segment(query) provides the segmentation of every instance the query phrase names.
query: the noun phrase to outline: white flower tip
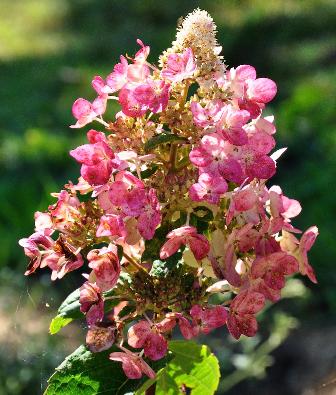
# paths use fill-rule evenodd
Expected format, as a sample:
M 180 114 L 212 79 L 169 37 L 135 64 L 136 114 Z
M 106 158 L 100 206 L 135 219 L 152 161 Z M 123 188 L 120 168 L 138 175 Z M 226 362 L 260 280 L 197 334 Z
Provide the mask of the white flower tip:
M 227 280 L 222 280 L 213 284 L 207 288 L 206 292 L 210 293 L 214 293 L 230 291 L 231 289 L 231 287 Z
M 270 157 L 275 161 L 279 159 L 287 149 L 287 147 L 279 149 L 273 153 Z

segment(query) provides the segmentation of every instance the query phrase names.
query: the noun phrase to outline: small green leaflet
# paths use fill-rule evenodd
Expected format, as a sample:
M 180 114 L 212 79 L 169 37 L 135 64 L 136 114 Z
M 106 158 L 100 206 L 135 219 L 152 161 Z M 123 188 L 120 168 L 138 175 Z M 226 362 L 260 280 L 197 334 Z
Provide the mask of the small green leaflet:
M 79 289 L 77 289 L 70 294 L 69 294 L 67 298 L 63 301 L 58 310 L 57 316 L 53 318 L 50 324 L 49 329 L 50 334 L 54 335 L 54 334 L 58 333 L 60 329 L 69 324 L 72 320 L 82 318 L 83 314 L 80 311 L 80 306 L 79 299 L 80 293 Z
M 62 316 L 58 315 L 57 316 L 53 318 L 50 324 L 49 329 L 50 334 L 54 335 L 55 334 L 59 332 L 60 330 L 61 329 L 70 323 L 74 319 L 70 318 L 66 318 Z
M 189 141 L 187 139 L 180 136 L 178 136 L 172 133 L 164 132 L 162 134 L 156 135 L 150 139 L 146 142 L 144 147 L 146 152 L 152 151 L 154 149 L 160 145 L 163 144 L 175 142 L 185 142 Z
M 191 390 L 191 395 L 214 395 L 219 383 L 220 373 L 218 360 L 206 345 L 201 345 L 188 341 L 171 341 L 169 344 L 169 349 L 173 354 L 172 360 L 162 369 L 157 374 L 156 380 L 147 380 L 140 389 L 136 391 L 136 395 L 141 395 L 156 381 L 155 395 L 173 395 L 182 394 L 181 388 L 184 386 Z

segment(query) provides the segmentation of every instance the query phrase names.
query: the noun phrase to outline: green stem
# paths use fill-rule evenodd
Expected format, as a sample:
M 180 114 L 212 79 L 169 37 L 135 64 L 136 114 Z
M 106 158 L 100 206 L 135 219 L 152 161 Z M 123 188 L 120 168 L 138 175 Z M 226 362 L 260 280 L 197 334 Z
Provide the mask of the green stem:
M 184 106 L 185 103 L 187 98 L 189 88 L 190 84 L 190 81 L 186 81 L 186 84 L 182 92 L 181 99 L 179 101 L 180 107 Z
M 222 381 L 220 387 L 221 392 L 224 393 L 236 385 L 240 382 L 250 377 L 250 372 L 246 370 L 236 370 L 231 374 L 226 376 Z

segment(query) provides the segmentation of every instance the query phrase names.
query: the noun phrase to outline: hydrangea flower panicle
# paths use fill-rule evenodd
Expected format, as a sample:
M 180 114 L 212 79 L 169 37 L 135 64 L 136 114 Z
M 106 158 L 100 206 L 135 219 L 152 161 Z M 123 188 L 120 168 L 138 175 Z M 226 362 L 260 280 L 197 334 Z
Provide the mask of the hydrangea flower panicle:
M 298 201 L 287 197 L 279 186 L 268 187 L 268 182 L 276 173 L 278 160 L 287 148 L 276 149 L 274 115 L 264 116 L 277 92 L 277 85 L 272 79 L 257 76 L 257 69 L 245 64 L 227 68 L 216 37 L 217 27 L 208 12 L 197 9 L 184 19 L 171 46 L 161 54 L 157 65 L 149 62 L 150 47 L 138 39 L 135 56 L 122 55 L 106 76 L 95 75 L 91 81 L 94 97 L 92 101 L 79 97 L 71 108 L 76 121 L 72 128 L 81 128 L 96 120 L 103 127 L 104 131 L 88 130 L 86 142 L 71 150 L 70 154 L 81 166 L 77 184 L 68 182 L 61 191 L 51 195 L 57 200 L 43 212 L 35 212 L 35 233 L 19 241 L 30 262 L 25 274 L 32 274 L 39 268 L 50 268 L 52 280 L 59 279 L 68 273 L 83 267 L 85 281 L 79 289 L 79 309 L 85 316 L 88 328 L 86 343 L 91 353 L 109 350 L 114 343 L 121 351 L 110 353 L 110 360 L 120 362 L 127 378 L 139 379 L 144 375 L 154 379 L 155 373 L 144 359 L 154 361 L 164 358 L 168 352 L 168 345 L 176 326 L 186 340 L 209 333 L 216 328 L 223 333 L 228 332 L 237 340 L 241 335 L 254 336 L 258 328 L 256 317 L 267 301 L 279 301 L 287 277 L 299 272 L 317 283 L 315 274 L 307 255 L 316 240 L 318 229 L 314 225 L 303 233 L 291 223 L 303 209 Z M 113 99 L 118 112 L 110 119 L 108 108 Z M 224 304 L 213 305 L 213 300 L 220 300 L 224 292 Z

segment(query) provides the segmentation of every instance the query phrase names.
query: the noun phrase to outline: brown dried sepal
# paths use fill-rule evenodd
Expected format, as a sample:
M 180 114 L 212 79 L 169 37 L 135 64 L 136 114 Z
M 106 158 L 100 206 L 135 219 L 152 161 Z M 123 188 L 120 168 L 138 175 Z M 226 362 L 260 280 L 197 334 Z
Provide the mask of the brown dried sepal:
M 93 326 L 88 330 L 86 338 L 86 344 L 90 350 L 90 351 L 94 353 L 103 351 L 109 349 L 113 344 L 115 340 L 115 328 L 110 326 L 108 327 L 97 326 Z

